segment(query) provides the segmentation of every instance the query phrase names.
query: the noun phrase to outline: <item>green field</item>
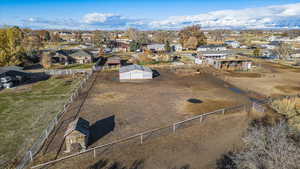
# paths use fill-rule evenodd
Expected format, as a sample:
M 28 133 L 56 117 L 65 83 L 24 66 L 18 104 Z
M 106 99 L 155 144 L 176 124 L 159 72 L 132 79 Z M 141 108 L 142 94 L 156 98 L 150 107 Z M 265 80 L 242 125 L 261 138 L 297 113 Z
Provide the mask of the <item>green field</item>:
M 12 160 L 19 156 L 30 147 L 33 142 L 47 126 L 48 124 L 61 109 L 71 94 L 71 91 L 75 89 L 79 85 L 80 78 L 62 77 L 51 77 L 50 79 L 38 82 L 32 85 L 22 86 L 15 89 L 7 89 L 0 91 L 0 154 L 0 167 L 3 162 Z

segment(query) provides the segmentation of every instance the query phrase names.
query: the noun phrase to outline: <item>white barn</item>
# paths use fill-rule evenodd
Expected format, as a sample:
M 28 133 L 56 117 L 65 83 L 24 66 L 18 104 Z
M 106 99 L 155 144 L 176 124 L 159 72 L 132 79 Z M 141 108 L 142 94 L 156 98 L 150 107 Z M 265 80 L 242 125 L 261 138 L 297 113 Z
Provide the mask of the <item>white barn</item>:
M 120 81 L 137 80 L 141 80 L 152 79 L 153 77 L 153 73 L 151 69 L 147 67 L 139 65 L 133 64 L 135 65 L 124 66 L 120 68 L 119 73 L 119 77 Z

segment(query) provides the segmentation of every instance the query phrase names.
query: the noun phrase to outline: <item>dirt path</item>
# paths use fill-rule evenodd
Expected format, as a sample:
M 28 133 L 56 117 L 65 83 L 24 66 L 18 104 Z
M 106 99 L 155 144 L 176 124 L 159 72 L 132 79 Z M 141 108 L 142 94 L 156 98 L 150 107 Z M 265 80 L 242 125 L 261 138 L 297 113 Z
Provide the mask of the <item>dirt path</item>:
M 94 83 L 94 79 L 98 77 L 96 76 L 92 76 L 89 80 L 85 87 L 86 88 L 83 88 L 79 94 L 79 95 L 73 102 L 68 109 L 64 114 L 62 118 L 59 122 L 57 126 L 57 128 L 49 137 L 46 141 L 41 152 L 45 154 L 49 153 L 53 155 L 54 154 L 56 159 L 57 154 L 59 154 L 63 145 L 64 140 L 62 139 L 67 128 L 69 123 L 75 119 L 79 114 L 85 102 L 87 97 L 89 96 L 90 90 L 93 87 Z

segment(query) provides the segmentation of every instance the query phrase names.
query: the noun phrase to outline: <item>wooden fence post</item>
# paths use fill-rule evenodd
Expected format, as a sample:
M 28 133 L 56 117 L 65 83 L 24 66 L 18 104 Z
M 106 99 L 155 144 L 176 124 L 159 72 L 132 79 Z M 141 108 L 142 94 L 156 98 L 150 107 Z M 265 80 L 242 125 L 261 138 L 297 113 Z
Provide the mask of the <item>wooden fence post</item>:
M 96 158 L 96 149 L 94 149 L 93 152 L 93 157 Z
M 222 109 L 222 114 L 225 115 L 225 109 Z
M 58 120 L 56 115 L 54 121 L 55 121 L 55 125 L 59 124 L 58 123 Z
M 33 158 L 32 153 L 33 152 L 29 151 L 30 160 L 33 161 Z
M 202 123 L 203 120 L 203 116 L 201 115 L 200 119 L 200 123 Z
M 139 135 L 141 136 L 140 139 L 141 144 L 143 144 L 143 134 Z
M 176 131 L 176 124 L 174 122 L 173 127 L 173 133 L 177 132 Z

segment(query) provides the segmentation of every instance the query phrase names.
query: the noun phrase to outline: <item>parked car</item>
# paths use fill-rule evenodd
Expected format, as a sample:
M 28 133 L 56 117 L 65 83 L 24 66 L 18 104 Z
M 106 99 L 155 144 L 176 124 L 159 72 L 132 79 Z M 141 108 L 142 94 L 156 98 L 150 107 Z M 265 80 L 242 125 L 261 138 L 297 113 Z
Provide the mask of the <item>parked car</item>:
M 12 77 L 8 76 L 6 76 L 1 78 L 0 77 L 0 82 L 3 83 L 7 83 L 12 81 L 13 80 Z
M 5 83 L 1 84 L 3 85 L 3 88 L 12 88 L 13 86 L 13 82 L 7 82 L 9 83 Z

